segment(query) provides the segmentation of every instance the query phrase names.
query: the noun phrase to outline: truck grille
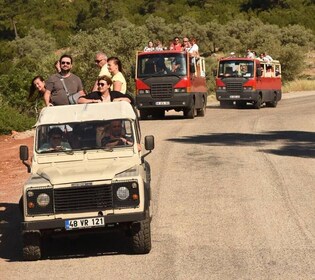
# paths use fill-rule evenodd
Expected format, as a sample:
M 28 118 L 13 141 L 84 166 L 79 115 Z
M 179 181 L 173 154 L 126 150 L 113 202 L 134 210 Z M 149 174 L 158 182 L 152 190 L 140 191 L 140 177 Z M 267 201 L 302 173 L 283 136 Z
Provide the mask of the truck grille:
M 173 90 L 171 82 L 170 84 L 152 84 L 151 87 L 151 94 L 152 98 L 160 99 L 161 98 L 171 98 L 173 94 Z
M 228 81 L 226 84 L 226 88 L 228 93 L 237 94 L 243 93 L 242 92 L 242 87 L 243 83 L 238 81 Z
M 77 211 L 103 210 L 109 208 L 113 208 L 112 185 L 101 185 L 99 186 L 94 186 L 74 187 L 59 189 L 55 189 L 54 193 L 55 213 L 65 213 Z

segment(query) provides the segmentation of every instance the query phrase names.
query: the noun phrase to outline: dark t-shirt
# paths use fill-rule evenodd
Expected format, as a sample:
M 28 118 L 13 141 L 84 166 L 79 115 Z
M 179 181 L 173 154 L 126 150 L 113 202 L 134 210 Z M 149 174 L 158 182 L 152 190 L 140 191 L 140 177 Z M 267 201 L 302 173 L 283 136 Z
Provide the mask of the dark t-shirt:
M 51 93 L 51 102 L 55 105 L 68 105 L 69 103 L 67 96 L 66 91 L 61 81 L 62 76 L 58 73 L 51 76 L 50 76 L 46 82 L 46 89 L 50 91 Z M 83 86 L 82 82 L 80 78 L 74 74 L 71 73 L 69 77 L 65 77 L 63 78 L 69 94 L 73 94 L 83 90 Z
M 114 99 L 119 98 L 126 98 L 130 99 L 132 106 L 134 102 L 134 101 L 133 97 L 126 93 L 127 94 L 124 94 L 118 91 L 110 91 L 110 95 L 111 103 Z M 97 91 L 94 91 L 83 97 L 87 99 L 102 100 L 101 96 L 102 96 L 101 92 Z

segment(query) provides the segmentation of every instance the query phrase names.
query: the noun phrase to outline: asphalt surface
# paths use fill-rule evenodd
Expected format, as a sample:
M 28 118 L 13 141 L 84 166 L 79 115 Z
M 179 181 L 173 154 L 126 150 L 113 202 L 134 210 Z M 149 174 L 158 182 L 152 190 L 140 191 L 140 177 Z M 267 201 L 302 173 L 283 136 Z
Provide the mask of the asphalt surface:
M 147 255 L 133 255 L 124 249 L 126 245 L 119 234 L 96 236 L 86 236 L 75 239 L 52 240 L 46 245 L 44 259 L 36 262 L 22 262 L 20 253 L 21 245 L 16 231 L 18 219 L 5 231 L 10 237 L 2 240 L 0 260 L 1 279 L 277 279 L 315 279 L 315 223 L 314 219 L 315 207 L 314 182 L 315 174 L 315 92 L 285 94 L 276 108 L 263 108 L 256 110 L 249 106 L 245 109 L 220 109 L 217 102 L 208 102 L 206 116 L 188 120 L 183 118 L 181 113 L 169 112 L 164 120 L 151 120 L 141 121 L 142 135 L 155 135 L 156 148 L 147 158 L 151 165 L 152 173 L 153 216 L 152 225 L 152 251 Z

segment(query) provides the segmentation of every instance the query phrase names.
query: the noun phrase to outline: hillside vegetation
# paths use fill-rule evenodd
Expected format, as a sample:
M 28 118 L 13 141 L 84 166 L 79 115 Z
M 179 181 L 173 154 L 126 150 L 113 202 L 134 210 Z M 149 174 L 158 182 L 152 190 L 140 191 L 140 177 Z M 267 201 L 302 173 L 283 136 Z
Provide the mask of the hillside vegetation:
M 166 47 L 174 36 L 193 36 L 197 38 L 201 54 L 206 56 L 209 92 L 214 90 L 212 71 L 216 64 L 216 53 L 229 54 L 232 50 L 242 57 L 248 47 L 259 53 L 265 51 L 282 62 L 282 75 L 285 83 L 300 78 L 312 79 L 313 75 L 310 69 L 314 67 L 314 63 L 305 63 L 308 55 L 314 51 L 315 17 L 315 2 L 310 0 L 237 0 L 233 1 L 225 0 L 167 0 L 118 0 L 114 1 L 98 0 L 0 0 L 1 7 L 0 14 L 0 104 L 2 109 L 0 113 L 0 133 L 7 133 L 13 130 L 28 129 L 34 122 L 35 114 L 34 103 L 27 100 L 29 86 L 33 76 L 42 75 L 45 79 L 54 72 L 53 63 L 63 52 L 74 56 L 74 72 L 81 77 L 87 91 L 90 90 L 98 73 L 94 63 L 94 56 L 97 51 L 104 51 L 109 56 L 117 56 L 122 60 L 129 91 L 134 92 L 134 84 L 132 74 L 136 50 L 142 50 L 149 40 L 161 40 Z

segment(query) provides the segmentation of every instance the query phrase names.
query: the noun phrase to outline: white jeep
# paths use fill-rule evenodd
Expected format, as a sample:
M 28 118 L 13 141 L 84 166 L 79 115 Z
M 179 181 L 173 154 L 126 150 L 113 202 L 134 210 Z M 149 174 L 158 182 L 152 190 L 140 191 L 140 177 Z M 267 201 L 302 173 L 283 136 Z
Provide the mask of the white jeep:
M 20 146 L 20 158 L 31 174 L 24 186 L 20 206 L 23 213 L 22 231 L 23 239 L 23 256 L 25 260 L 37 260 L 41 258 L 41 241 L 45 235 L 86 233 L 97 232 L 117 228 L 125 231 L 131 239 L 130 243 L 134 253 L 141 254 L 149 253 L 151 249 L 151 239 L 150 224 L 151 220 L 150 203 L 151 199 L 150 180 L 150 166 L 144 159 L 154 148 L 154 139 L 152 135 L 145 137 L 144 142 L 145 149 L 149 151 L 144 155 L 141 146 L 141 136 L 137 114 L 128 102 L 113 102 L 49 107 L 42 109 L 36 125 L 36 134 L 34 138 L 34 146 L 31 164 L 28 163 L 29 153 L 27 146 Z

